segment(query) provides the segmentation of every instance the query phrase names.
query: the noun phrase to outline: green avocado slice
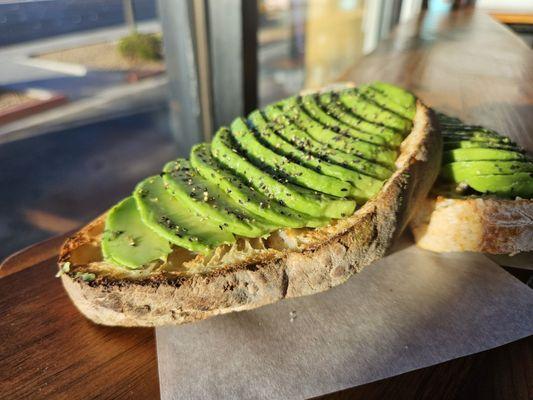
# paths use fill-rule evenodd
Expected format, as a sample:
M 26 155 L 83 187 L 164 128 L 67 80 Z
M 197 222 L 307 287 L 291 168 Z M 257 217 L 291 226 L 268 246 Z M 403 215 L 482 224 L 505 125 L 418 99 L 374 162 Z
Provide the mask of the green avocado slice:
M 256 110 L 248 116 L 249 123 L 253 126 L 256 131 L 260 133 L 259 138 L 265 144 L 272 150 L 291 159 L 297 160 L 297 162 L 309 168 L 316 170 L 321 174 L 333 177 L 349 182 L 353 185 L 349 194 L 355 198 L 358 203 L 362 203 L 366 201 L 377 193 L 383 184 L 383 181 L 360 173 L 336 164 L 333 164 L 307 152 L 301 150 L 296 146 L 286 141 L 275 133 L 269 126 L 268 122 L 265 120 L 260 111 Z
M 124 266 L 131 269 L 138 269 L 151 262 L 157 260 L 165 261 L 167 256 L 172 250 L 171 246 L 167 240 L 157 234 L 145 225 L 142 221 L 133 197 L 127 197 L 112 208 L 109 212 L 106 218 L 105 227 L 101 244 L 102 252 L 105 260 L 112 263 Z
M 457 121 L 457 122 L 451 119 L 449 121 L 448 119 L 442 120 L 439 113 L 437 112 L 439 124 L 441 130 L 456 131 L 454 130 L 462 129 L 466 126 L 458 120 Z M 482 127 L 478 126 L 475 126 L 476 129 Z M 463 129 L 466 130 L 470 130 L 468 129 Z
M 478 192 L 498 195 L 504 197 L 513 197 L 518 196 L 524 198 L 533 198 L 533 177 L 531 172 L 518 172 L 513 174 L 493 175 L 478 175 L 469 177 L 463 181 Z
M 260 164 L 265 166 L 270 170 L 285 176 L 290 181 L 301 186 L 327 194 L 338 197 L 347 197 L 351 192 L 353 187 L 350 183 L 330 176 L 324 175 L 290 160 L 286 157 L 278 154 L 262 144 L 248 127 L 245 121 L 241 118 L 236 118 L 231 125 L 231 133 L 235 141 L 247 155 L 249 159 L 258 160 Z
M 478 141 L 463 140 L 451 141 L 445 140 L 443 144 L 443 148 L 445 151 L 460 148 L 490 148 L 506 150 L 513 151 L 521 151 L 518 147 L 512 144 L 503 144 L 494 142 Z
M 262 114 L 268 122 L 271 129 L 277 133 L 287 141 L 295 145 L 301 150 L 322 158 L 345 167 L 379 179 L 386 179 L 392 175 L 392 168 L 387 167 L 361 157 L 355 154 L 349 154 L 332 148 L 328 145 L 315 140 L 304 131 L 293 124 L 283 113 L 280 109 L 274 106 L 267 106 Z
M 330 114 L 326 113 L 323 109 L 319 107 L 315 100 L 313 94 L 301 97 L 296 97 L 296 101 L 302 110 L 321 125 L 335 132 L 345 136 L 347 135 L 351 137 L 375 144 L 390 146 L 390 142 L 385 137 L 378 135 L 362 131 L 344 123 Z M 400 145 L 402 138 L 398 135 L 401 139 L 393 146 Z M 292 100 L 285 100 L 279 103 L 281 105 L 285 102 L 293 101 Z
M 233 201 L 227 194 L 205 179 L 184 159 L 177 159 L 166 164 L 163 169 L 163 181 L 178 200 L 192 209 L 199 215 L 219 225 L 221 230 L 226 230 L 234 234 L 246 237 L 259 237 L 276 229 L 276 225 L 270 224 L 246 210 L 246 205 L 241 205 Z
M 320 95 L 320 100 L 325 104 L 332 102 L 340 102 L 354 114 L 368 121 L 398 130 L 404 133 L 408 132 L 412 127 L 412 121 L 399 116 L 372 103 L 362 97 L 356 89 L 348 89 L 338 92 L 333 92 Z
M 416 109 L 416 98 L 413 94 L 406 90 L 400 87 L 390 84 L 382 82 L 376 81 L 370 85 L 370 88 L 383 94 L 389 99 L 399 105 L 408 110 L 413 115 L 409 119 L 413 120 Z
M 221 128 L 214 137 L 212 144 L 212 154 L 218 161 L 236 174 L 242 177 L 257 190 L 268 197 L 276 200 L 299 212 L 308 214 L 314 217 L 341 218 L 352 214 L 355 209 L 355 201 L 344 199 L 337 199 L 309 191 L 294 185 L 290 185 L 286 179 L 279 181 L 272 176 L 257 167 L 237 152 L 236 147 L 227 128 Z
M 351 112 L 339 102 L 331 102 L 324 105 L 319 99 L 319 95 L 309 95 L 304 97 L 310 104 L 311 102 L 333 118 L 360 131 L 371 134 L 376 137 L 380 137 L 384 139 L 385 143 L 392 147 L 396 147 L 400 145 L 404 138 L 404 136 L 400 131 L 393 129 L 367 121 L 357 116 Z
M 403 103 L 395 101 L 394 98 L 388 95 L 389 91 L 382 91 L 371 85 L 367 85 L 358 86 L 358 90 L 364 98 L 368 99 L 375 103 L 379 106 L 392 112 L 408 120 L 414 120 L 416 109 L 415 97 L 411 95 L 410 101 Z
M 434 111 L 441 126 L 444 124 L 445 125 L 456 126 L 460 125 L 464 125 L 460 119 L 459 118 L 448 115 L 437 110 L 434 110 Z
M 502 197 L 513 197 L 517 196 L 528 198 L 533 197 L 533 164 L 519 147 L 508 138 L 500 135 L 494 131 L 480 126 L 463 124 L 460 120 L 441 113 L 437 113 L 442 130 L 444 145 L 443 164 L 440 175 L 443 180 L 455 183 L 465 184 L 480 193 L 493 194 Z
M 439 123 L 442 131 L 449 134 L 458 133 L 466 135 L 470 135 L 474 134 L 482 136 L 497 138 L 507 138 L 501 135 L 497 132 L 493 130 L 477 125 L 470 125 L 459 123 L 441 122 L 439 119 Z
M 306 130 L 310 136 L 322 142 L 328 143 L 333 142 L 340 143 L 331 146 L 341 151 L 350 152 L 358 151 L 366 154 L 371 155 L 377 151 L 390 150 L 391 146 L 382 138 L 377 140 L 379 143 L 369 138 L 377 136 L 364 132 L 364 137 L 355 137 L 340 130 L 328 128 L 325 124 L 315 120 L 311 114 L 307 112 L 301 101 L 296 97 L 291 97 L 273 105 L 280 108 L 285 114 L 288 117 L 302 129 Z
M 446 163 L 460 161 L 483 161 L 500 160 L 498 161 L 507 160 L 524 160 L 527 158 L 522 154 L 515 151 L 510 151 L 501 149 L 485 148 L 458 148 L 456 149 L 448 150 L 443 153 L 443 162 Z
M 440 174 L 445 179 L 457 182 L 479 175 L 491 175 L 512 174 L 520 172 L 533 172 L 533 162 L 509 161 L 463 161 L 461 162 L 455 162 L 443 165 Z
M 487 134 L 485 132 L 475 131 L 452 131 L 454 132 L 446 131 L 441 131 L 442 136 L 445 141 L 452 140 L 465 140 L 485 142 L 505 144 L 510 144 L 512 143 L 509 138 L 495 135 Z
M 195 252 L 206 253 L 216 246 L 235 242 L 235 238 L 232 233 L 225 229 L 221 229 L 218 224 L 214 223 L 208 218 L 201 215 L 178 199 L 167 188 L 161 176 L 154 176 L 146 179 L 138 184 L 134 192 L 134 196 L 142 221 L 155 232 L 172 243 Z
M 282 103 L 282 111 L 288 119 L 300 129 L 305 131 L 310 137 L 317 141 L 327 145 L 334 149 L 342 151 L 349 154 L 354 154 L 371 161 L 377 162 L 389 167 L 393 166 L 398 154 L 397 150 L 363 141 L 347 136 L 343 136 L 337 133 L 325 128 L 311 119 L 306 113 L 301 110 L 298 104 L 290 100 Z
M 237 203 L 243 205 L 249 211 L 280 227 L 300 228 L 301 227 L 317 227 L 325 224 L 324 219 L 317 218 L 298 212 L 280 204 L 276 201 L 268 198 L 252 188 L 248 187 L 247 183 L 221 166 L 214 158 L 211 153 L 211 146 L 204 142 L 193 147 L 191 151 L 191 164 L 203 178 L 218 186 L 222 190 Z

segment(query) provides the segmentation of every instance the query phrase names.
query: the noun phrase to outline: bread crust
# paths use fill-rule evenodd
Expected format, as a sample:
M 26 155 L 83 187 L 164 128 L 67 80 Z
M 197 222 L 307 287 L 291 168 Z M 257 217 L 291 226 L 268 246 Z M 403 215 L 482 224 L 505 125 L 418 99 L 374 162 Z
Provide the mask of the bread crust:
M 432 111 L 418 101 L 413 130 L 402 144 L 395 172 L 384 185 L 379 194 L 351 216 L 325 228 L 318 228 L 310 235 L 313 239 L 302 247 L 277 251 L 247 262 L 228 266 L 208 273 L 170 278 L 160 275 L 137 280 L 100 277 L 90 282 L 82 280 L 72 271 L 61 275 L 62 282 L 73 302 L 86 317 L 99 324 L 129 326 L 157 326 L 192 322 L 220 314 L 251 309 L 281 300 L 320 292 L 342 283 L 366 266 L 384 256 L 395 238 L 403 231 L 418 205 L 427 195 L 437 176 L 440 165 L 442 143 Z M 78 247 L 92 240 L 102 225 L 101 217 L 65 242 L 60 255 L 60 264 L 70 260 L 71 253 Z M 76 267 L 78 271 L 83 270 L 83 265 Z
M 421 203 L 420 208 L 410 223 L 410 228 L 419 247 L 437 252 L 470 251 L 497 254 L 515 254 L 521 252 L 533 251 L 533 200 L 523 199 L 510 200 L 487 197 L 465 198 L 449 198 L 442 196 L 430 196 Z

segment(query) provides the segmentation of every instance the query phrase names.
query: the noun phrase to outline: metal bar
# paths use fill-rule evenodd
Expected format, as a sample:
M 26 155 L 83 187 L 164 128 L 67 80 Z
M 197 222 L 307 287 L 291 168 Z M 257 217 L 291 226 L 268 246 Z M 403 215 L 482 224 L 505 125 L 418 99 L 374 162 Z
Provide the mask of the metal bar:
M 401 0 L 394 0 L 393 3 L 393 8 L 392 19 L 391 24 L 392 22 L 392 27 L 396 26 L 399 23 L 400 19 L 401 10 L 403 1 Z
M 236 117 L 247 113 L 257 106 L 257 33 L 258 15 L 257 2 L 253 0 L 207 0 L 210 49 L 214 123 L 215 126 L 227 125 Z
M 258 102 L 258 41 L 257 37 L 259 18 L 259 8 L 256 0 L 242 0 L 242 37 L 243 87 L 244 102 L 243 107 L 243 113 L 247 114 L 257 108 Z
M 363 49 L 364 54 L 367 54 L 371 52 L 376 48 L 380 38 L 382 16 L 383 0 L 375 0 L 369 3 L 365 6 L 364 25 L 364 29 L 365 35 Z
M 124 0 L 122 1 L 123 5 L 123 9 L 125 21 L 129 28 L 131 34 L 135 33 L 137 30 L 135 16 L 135 10 L 134 1 L 132 0 Z
M 400 22 L 402 23 L 407 21 L 414 17 L 419 15 L 422 10 L 422 0 L 404 0 L 401 7 Z
M 209 54 L 208 33 L 207 20 L 204 0 L 193 0 L 194 28 L 195 28 L 196 54 L 201 112 L 202 131 L 204 140 L 208 141 L 211 139 L 213 130 L 212 109 L 212 99 L 210 79 L 210 65 Z
M 187 155 L 191 146 L 203 139 L 202 107 L 201 103 L 197 65 L 194 13 L 192 0 L 158 0 L 159 13 L 162 26 L 165 58 L 167 74 L 169 82 L 169 102 L 171 125 L 176 139 L 179 144 L 179 153 L 183 156 Z
M 176 137 L 184 151 L 188 151 L 191 145 L 201 140 L 210 140 L 214 127 L 228 124 L 237 116 L 246 114 L 257 106 L 257 37 L 258 9 L 256 0 L 159 0 L 159 12 L 162 24 L 166 65 L 169 82 L 171 121 Z
M 388 36 L 391 30 L 392 26 L 392 20 L 394 4 L 394 0 L 383 0 L 381 12 L 380 34 L 380 38 L 384 38 Z

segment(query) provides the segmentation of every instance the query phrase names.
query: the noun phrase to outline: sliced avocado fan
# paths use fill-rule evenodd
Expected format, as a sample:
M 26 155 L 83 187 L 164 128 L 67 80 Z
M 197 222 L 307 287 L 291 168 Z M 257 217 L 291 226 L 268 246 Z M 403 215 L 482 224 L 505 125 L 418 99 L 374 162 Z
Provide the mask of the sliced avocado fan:
M 275 225 L 270 225 L 262 219 L 249 212 L 246 208 L 242 207 L 217 186 L 204 179 L 196 170 L 192 168 L 186 159 L 178 159 L 165 165 L 163 169 L 164 174 L 163 178 L 164 182 L 180 203 L 186 205 L 198 215 L 219 225 L 221 229 L 245 237 L 259 237 L 277 228 Z
M 238 175 L 242 177 L 256 190 L 268 197 L 276 200 L 289 207 L 302 213 L 306 213 L 314 217 L 327 218 L 341 218 L 352 214 L 355 209 L 355 201 L 347 199 L 338 199 L 314 192 L 295 185 L 290 185 L 288 179 L 280 176 L 276 177 L 266 172 L 241 154 L 234 151 L 236 146 L 228 129 L 222 128 L 217 133 L 212 143 L 212 154 L 217 160 Z
M 166 164 L 160 175 L 148 177 L 137 185 L 132 194 L 108 211 L 101 247 L 105 260 L 119 267 L 135 269 L 164 262 L 176 246 L 201 254 L 211 254 L 217 246 L 234 244 L 239 238 L 261 238 L 278 229 L 322 226 L 334 219 L 348 217 L 354 213 L 355 208 L 375 196 L 394 171 L 400 144 L 411 128 L 416 107 L 416 97 L 400 88 L 380 82 L 344 91 L 291 97 L 250 113 L 247 118 L 236 118 L 229 128 L 224 126 L 218 130 L 211 144 L 201 143 L 192 148 L 189 160 L 180 158 Z M 479 133 L 466 130 L 455 135 L 456 142 L 488 142 L 478 139 Z M 519 168 L 514 175 L 529 173 Z
M 360 95 L 378 105 L 408 120 L 413 121 L 416 111 L 416 101 L 414 96 L 407 92 L 404 94 L 395 93 L 394 87 L 389 87 L 386 85 L 375 83 L 371 85 L 363 85 L 358 88 Z M 404 98 L 404 101 L 398 101 L 397 98 Z
M 375 138 L 374 142 L 379 138 L 385 141 L 384 143 L 394 147 L 399 145 L 404 140 L 404 134 L 400 131 L 383 126 L 366 120 L 354 114 L 339 102 L 329 101 L 331 102 L 324 102 L 320 101 L 320 98 L 324 98 L 325 94 L 317 94 L 313 95 L 305 96 L 303 100 L 304 107 L 308 108 L 312 105 L 314 105 L 325 112 L 328 115 L 362 132 L 370 134 Z
M 289 227 L 293 228 L 308 227 L 317 227 L 325 224 L 325 220 L 312 217 L 306 214 L 300 213 L 273 200 L 263 195 L 249 186 L 246 182 L 230 172 L 220 165 L 211 154 L 211 146 L 206 143 L 201 143 L 193 147 L 191 151 L 191 165 L 207 180 L 216 185 L 237 203 L 245 207 L 249 211 L 279 227 Z
M 295 162 L 283 155 L 278 154 L 260 142 L 253 132 L 248 127 L 243 118 L 238 118 L 231 123 L 231 133 L 233 138 L 247 156 L 247 158 L 252 159 L 278 174 L 285 177 L 288 181 L 301 186 L 313 190 L 338 197 L 346 197 L 352 192 L 352 186 L 349 182 L 343 181 L 334 177 L 323 175 L 296 162 Z
M 492 130 L 477 126 L 463 124 L 460 120 L 437 113 L 440 125 L 444 127 L 443 134 L 444 145 L 443 162 L 440 174 L 442 182 L 455 184 L 459 192 L 466 193 L 470 190 L 478 194 L 488 194 L 506 198 L 520 197 L 525 198 L 533 198 L 533 162 L 528 157 L 523 150 L 509 139 Z
M 294 99 L 290 98 L 279 103 L 278 103 L 282 108 L 284 105 L 297 104 L 302 112 L 308 114 L 310 118 L 314 119 L 315 121 L 331 130 L 344 136 L 348 136 L 368 142 L 380 145 L 391 145 L 390 139 L 380 135 L 369 133 L 349 125 L 331 115 L 331 114 L 323 110 L 317 103 L 315 95 L 307 95 L 305 96 L 299 96 Z M 394 146 L 398 145 L 401 141 L 393 144 L 392 145 Z M 393 137 L 397 137 L 394 133 Z
M 390 84 L 382 82 L 375 82 L 370 85 L 370 89 L 371 89 L 384 95 L 388 99 L 401 107 L 402 109 L 406 110 L 403 116 L 412 120 L 416 112 L 416 98 L 413 94 L 406 90 L 400 87 Z M 363 85 L 360 89 L 364 92 L 367 85 Z M 386 105 L 385 108 L 389 108 Z M 389 104 L 388 102 L 385 104 Z M 394 111 L 393 109 L 390 110 Z
M 297 102 L 293 101 L 286 101 L 281 104 L 284 115 L 295 125 L 306 132 L 311 138 L 336 150 L 351 154 L 356 154 L 368 160 L 374 160 L 386 166 L 393 166 L 398 154 L 396 149 L 386 147 L 367 142 L 347 135 L 346 136 L 331 130 L 316 122 L 300 108 Z
M 274 106 L 267 106 L 264 110 L 263 115 L 269 122 L 270 128 L 281 136 L 287 141 L 293 144 L 303 151 L 329 161 L 380 179 L 386 179 L 392 175 L 392 166 L 386 166 L 370 159 L 370 156 L 363 157 L 360 152 L 353 153 L 349 153 L 332 148 L 328 144 L 318 141 L 313 138 L 305 131 L 291 123 L 290 119 L 285 116 L 281 109 Z M 389 154 L 384 159 L 387 164 L 391 165 L 391 158 Z
M 376 104 L 366 99 L 354 89 L 348 89 L 339 92 L 325 93 L 319 97 L 321 102 L 325 105 L 332 103 L 339 103 L 355 115 L 363 119 L 373 123 L 382 125 L 391 129 L 394 129 L 404 133 L 408 131 L 412 128 L 412 121 L 404 118 L 388 110 L 382 108 Z
M 364 202 L 376 194 L 382 186 L 383 181 L 330 162 L 300 149 L 296 146 L 279 136 L 270 128 L 268 123 L 259 111 L 254 111 L 249 115 L 248 120 L 249 124 L 259 133 L 259 139 L 263 141 L 269 148 L 277 153 L 285 156 L 298 163 L 314 170 L 324 175 L 337 178 L 343 181 L 351 183 L 350 189 L 348 196 L 355 198 L 357 202 Z
M 212 222 L 208 217 L 202 215 L 174 196 L 160 176 L 152 176 L 139 183 L 134 192 L 135 201 L 143 222 L 156 233 L 172 243 L 189 250 L 204 253 L 209 251 L 212 247 L 235 242 L 235 238 L 233 234 L 216 223 Z

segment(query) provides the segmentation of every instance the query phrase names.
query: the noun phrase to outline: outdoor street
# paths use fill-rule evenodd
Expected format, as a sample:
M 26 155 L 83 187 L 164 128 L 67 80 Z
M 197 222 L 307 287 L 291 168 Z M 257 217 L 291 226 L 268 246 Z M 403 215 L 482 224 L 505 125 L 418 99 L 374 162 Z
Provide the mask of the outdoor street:
M 135 109 L 144 109 L 155 103 L 162 103 L 166 101 L 166 79 L 161 77 L 150 83 L 144 82 L 138 85 L 130 85 L 125 82 L 126 73 L 121 71 L 89 70 L 82 74 L 75 68 L 65 68 L 61 65 L 48 64 L 29 58 L 33 55 L 112 40 L 117 40 L 127 34 L 128 30 L 126 26 L 102 28 L 94 31 L 73 33 L 6 47 L 0 47 L 0 62 L 2 69 L 0 76 L 0 87 L 19 90 L 42 89 L 64 93 L 72 103 L 68 105 L 32 116 L 0 127 L 0 143 L 17 137 L 16 132 L 36 127 L 42 129 L 43 125 L 58 124 L 70 121 L 74 118 L 80 120 L 95 116 L 95 110 L 103 116 L 116 114 L 117 109 L 127 109 L 129 105 L 135 104 Z M 160 28 L 157 20 L 139 24 L 138 29 L 142 32 L 157 32 Z M 141 96 L 145 88 L 151 94 Z
M 70 0 L 66 1 L 48 0 L 3 0 L 0 4 L 0 47 L 64 34 L 120 25 L 124 24 L 123 4 L 121 0 Z M 153 20 L 156 16 L 156 2 L 152 0 L 135 0 L 134 4 L 137 21 Z

